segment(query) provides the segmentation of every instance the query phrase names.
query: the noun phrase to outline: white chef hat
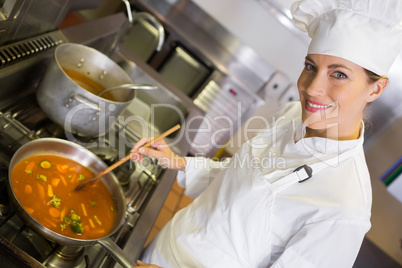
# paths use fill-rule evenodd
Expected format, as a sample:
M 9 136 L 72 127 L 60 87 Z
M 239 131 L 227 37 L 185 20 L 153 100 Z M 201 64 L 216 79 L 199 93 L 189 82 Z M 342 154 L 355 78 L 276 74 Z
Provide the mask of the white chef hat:
M 325 54 L 340 57 L 355 63 L 379 75 L 386 75 L 402 47 L 402 0 L 303 0 L 293 3 L 291 9 L 294 24 L 300 29 L 307 32 L 312 39 L 308 49 L 308 54 Z

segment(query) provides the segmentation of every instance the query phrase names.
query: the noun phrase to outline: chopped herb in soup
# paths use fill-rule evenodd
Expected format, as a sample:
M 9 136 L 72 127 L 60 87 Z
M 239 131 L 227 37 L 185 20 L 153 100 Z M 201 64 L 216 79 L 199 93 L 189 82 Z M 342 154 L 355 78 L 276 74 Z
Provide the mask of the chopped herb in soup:
M 96 239 L 108 235 L 112 230 L 116 217 L 114 204 L 110 193 L 104 184 L 100 182 L 84 190 L 76 192 L 74 190 L 77 185 L 90 178 L 94 175 L 89 169 L 74 161 L 60 156 L 50 155 L 39 155 L 29 157 L 23 160 L 16 165 L 11 172 L 11 182 L 13 190 L 19 202 L 28 213 L 42 225 L 51 230 L 65 236 L 82 239 Z

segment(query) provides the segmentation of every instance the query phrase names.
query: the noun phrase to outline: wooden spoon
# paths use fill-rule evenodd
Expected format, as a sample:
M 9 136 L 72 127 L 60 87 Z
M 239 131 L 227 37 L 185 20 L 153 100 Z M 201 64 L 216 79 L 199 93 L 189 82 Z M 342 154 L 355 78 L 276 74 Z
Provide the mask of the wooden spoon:
M 78 191 L 84 188 L 92 185 L 96 183 L 106 174 L 122 164 L 128 160 L 132 157 L 133 153 L 131 153 L 126 156 L 106 169 L 100 172 L 93 177 L 82 183 L 77 186 L 74 191 Z M 159 136 L 155 138 L 150 140 L 149 142 L 142 146 L 143 147 L 148 147 L 157 141 L 158 141 L 164 138 L 180 128 L 180 125 L 176 125 Z

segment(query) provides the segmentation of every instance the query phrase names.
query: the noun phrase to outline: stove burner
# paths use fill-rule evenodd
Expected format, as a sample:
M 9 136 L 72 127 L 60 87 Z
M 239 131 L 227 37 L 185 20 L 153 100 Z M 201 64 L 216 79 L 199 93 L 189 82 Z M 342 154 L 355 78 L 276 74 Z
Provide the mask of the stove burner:
M 2 218 L 1 226 L 0 231 L 0 237 L 4 238 L 10 243 L 17 247 L 36 260 L 42 263 L 50 253 L 54 245 L 50 242 L 46 240 L 30 229 L 18 218 L 18 216 L 12 213 L 6 217 Z M 0 254 L 0 260 L 2 257 Z
M 13 210 L 12 210 L 11 206 L 7 197 L 6 183 L 2 183 L 0 187 L 0 219 L 9 215 L 11 214 Z
M 50 120 L 49 120 L 43 112 L 37 107 L 33 106 L 33 103 L 32 106 L 24 107 L 20 109 L 22 110 L 17 111 L 12 114 L 12 117 L 20 122 L 25 126 L 30 129 L 38 129 L 47 125 L 49 125 Z
M 7 268 L 19 267 L 43 268 L 46 266 L 44 266 L 36 260 L 20 249 L 12 244 L 6 239 L 5 238 L 0 236 L 0 255 L 1 259 L 2 267 L 9 267 Z
M 6 187 L 8 182 L 8 165 L 6 161 L 1 156 L 0 158 L 0 218 L 4 216 L 7 216 L 12 210 L 10 207 L 9 200 L 7 195 L 7 191 Z
M 65 267 L 67 268 L 76 267 L 80 267 L 80 263 L 85 263 L 85 260 L 84 247 L 74 247 L 64 246 L 58 245 L 60 246 L 56 247 L 53 254 L 50 254 L 50 257 L 44 262 L 47 268 L 48 267 L 61 268 Z
M 35 132 L 36 136 L 40 138 L 51 137 L 60 138 L 64 138 L 65 133 L 63 129 L 59 126 L 55 124 L 49 124 L 51 125 L 47 125 L 44 127 L 39 129 Z
M 110 165 L 114 163 L 118 160 L 118 150 L 112 147 L 95 147 L 93 148 L 89 148 L 90 152 L 91 151 L 96 155 L 103 161 L 108 165 Z

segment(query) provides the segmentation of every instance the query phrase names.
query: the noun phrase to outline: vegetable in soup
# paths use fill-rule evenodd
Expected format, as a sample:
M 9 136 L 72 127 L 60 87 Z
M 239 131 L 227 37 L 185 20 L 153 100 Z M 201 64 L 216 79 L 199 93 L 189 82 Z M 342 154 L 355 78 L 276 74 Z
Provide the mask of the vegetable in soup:
M 13 190 L 18 200 L 24 209 L 36 220 L 45 227 L 59 234 L 70 237 L 80 239 L 95 239 L 103 237 L 110 233 L 116 220 L 115 206 L 110 193 L 102 181 L 92 186 L 78 192 L 74 191 L 76 186 L 94 175 L 89 169 L 74 161 L 60 156 L 52 155 L 35 155 L 27 158 L 18 163 L 12 170 L 10 179 Z

